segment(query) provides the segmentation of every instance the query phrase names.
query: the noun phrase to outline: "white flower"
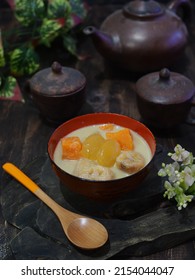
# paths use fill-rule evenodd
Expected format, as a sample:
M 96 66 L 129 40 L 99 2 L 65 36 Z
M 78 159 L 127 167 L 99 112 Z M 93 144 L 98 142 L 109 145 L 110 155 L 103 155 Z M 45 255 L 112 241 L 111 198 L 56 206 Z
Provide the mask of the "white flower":
M 193 157 L 192 153 L 191 153 L 187 151 L 183 148 L 182 149 L 181 145 L 177 144 L 175 148 L 174 149 L 175 153 L 169 153 L 169 154 L 173 160 L 178 162 L 182 162 L 182 165 L 185 165 L 192 164 L 193 161 Z
M 168 176 L 169 177 L 169 181 L 172 182 L 176 182 L 178 179 L 178 172 L 180 167 L 178 163 L 179 162 L 173 162 L 175 163 L 164 165 L 166 164 L 162 164 L 162 168 L 159 170 L 158 175 L 162 177 Z
M 166 190 L 164 194 L 164 197 L 167 196 L 169 200 L 170 199 L 172 198 L 176 195 L 174 186 L 173 186 L 167 181 L 166 180 L 164 186 Z
M 187 151 L 178 144 L 174 147 L 174 153 L 168 153 L 168 157 L 169 155 L 174 162 L 169 164 L 162 163 L 162 167 L 157 174 L 162 177 L 166 177 L 169 179 L 164 182 L 165 193 L 164 191 L 164 196 L 170 199 L 174 198 L 177 203 L 178 210 L 187 207 L 188 203 L 192 201 L 192 200 L 195 195 L 194 187 L 195 179 L 195 166 L 193 154 Z
M 187 166 L 188 167 L 185 167 L 183 171 L 181 173 L 181 177 L 186 185 L 189 187 L 190 186 L 195 182 L 195 178 L 192 174 L 192 172 L 191 168 Z

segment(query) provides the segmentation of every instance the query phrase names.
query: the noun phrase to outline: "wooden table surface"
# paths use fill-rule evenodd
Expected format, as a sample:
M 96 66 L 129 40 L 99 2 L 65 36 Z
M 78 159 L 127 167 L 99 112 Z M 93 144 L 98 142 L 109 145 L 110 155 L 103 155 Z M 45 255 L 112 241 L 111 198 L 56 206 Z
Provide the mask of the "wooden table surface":
M 79 45 L 79 53 L 86 59 L 78 61 L 74 59 L 68 59 L 60 45 L 55 44 L 52 50 L 39 50 L 42 55 L 42 65 L 49 67 L 54 60 L 57 60 L 65 66 L 69 66 L 77 68 L 87 77 L 86 102 L 82 109 L 82 113 L 100 112 L 112 112 L 126 115 L 142 121 L 136 103 L 135 83 L 139 77 L 131 73 L 111 68 L 105 62 L 101 56 L 96 51 L 90 39 L 82 36 Z M 7 161 L 12 162 L 22 168 L 38 156 L 43 155 L 47 152 L 47 142 L 55 127 L 46 122 L 40 115 L 38 110 L 31 99 L 29 92 L 24 90 L 24 82 L 20 81 L 25 99 L 25 103 L 13 101 L 7 101 L 0 100 L 0 165 Z M 183 123 L 175 130 L 164 132 L 151 128 L 156 138 L 157 143 L 162 145 L 170 150 L 178 143 L 195 153 L 195 130 L 193 125 Z M 182 58 L 174 65 L 170 69 L 185 75 L 195 83 L 195 22 L 192 22 L 189 27 L 190 36 L 189 43 Z M 195 259 L 195 238 L 183 244 L 158 252 L 154 254 L 141 257 L 139 259 Z M 17 234 L 18 230 L 4 220 L 0 209 L 0 259 L 14 259 L 8 242 Z M 106 5 L 100 6 L 94 5 L 89 14 L 87 22 L 96 26 L 100 25 L 104 18 L 120 6 L 114 5 Z M 6 187 L 6 174 L 0 168 L 1 190 Z M 129 259 L 138 259 L 131 256 Z M 194 11 L 192 19 L 195 17 Z

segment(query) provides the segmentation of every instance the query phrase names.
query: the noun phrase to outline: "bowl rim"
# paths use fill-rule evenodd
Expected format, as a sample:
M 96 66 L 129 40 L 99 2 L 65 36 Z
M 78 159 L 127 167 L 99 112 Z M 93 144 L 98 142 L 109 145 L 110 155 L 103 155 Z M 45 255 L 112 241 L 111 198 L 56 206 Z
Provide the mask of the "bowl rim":
M 122 180 L 129 180 L 129 178 L 132 178 L 143 172 L 146 168 L 150 165 L 154 158 L 156 150 L 156 140 L 153 134 L 149 128 L 145 125 L 139 121 L 131 117 L 124 115 L 116 113 L 111 113 L 99 112 L 97 113 L 91 113 L 78 116 L 71 119 L 63 123 L 56 128 L 51 135 L 48 141 L 47 150 L 48 155 L 50 160 L 54 166 L 67 175 L 80 181 L 86 182 L 96 184 L 121 181 Z M 90 122 L 92 116 L 97 118 L 105 116 L 109 117 L 122 118 L 127 121 L 130 120 L 137 124 L 141 127 L 145 129 L 151 138 L 153 143 L 153 147 L 150 147 L 148 141 L 144 138 L 148 144 L 150 148 L 152 156 L 150 160 L 142 169 L 137 172 L 125 177 L 113 179 L 111 180 L 91 180 L 79 177 L 69 173 L 64 170 L 57 165 L 53 159 L 53 155 L 51 155 L 51 150 L 52 140 L 53 136 L 57 133 L 66 125 L 68 125 L 70 130 L 67 134 L 66 132 L 64 135 L 65 136 L 76 129 L 71 129 L 71 124 L 80 120 L 86 119 L 90 118 Z M 84 122 L 82 122 L 82 126 L 77 127 L 81 128 L 86 126 Z M 96 122 L 92 124 L 102 124 L 106 123 L 105 121 L 101 123 Z M 111 122 L 117 125 L 121 125 L 115 122 Z

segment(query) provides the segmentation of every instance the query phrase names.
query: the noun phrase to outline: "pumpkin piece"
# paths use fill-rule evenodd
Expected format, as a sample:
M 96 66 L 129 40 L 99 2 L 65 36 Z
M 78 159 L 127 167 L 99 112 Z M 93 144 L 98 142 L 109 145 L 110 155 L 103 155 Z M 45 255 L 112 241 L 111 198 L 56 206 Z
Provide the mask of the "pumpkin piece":
M 132 136 L 129 129 L 125 128 L 116 132 L 107 132 L 106 134 L 106 138 L 109 139 L 113 139 L 117 140 L 120 145 L 122 151 L 123 150 L 133 150 L 134 147 L 133 140 Z
M 107 124 L 100 125 L 99 128 L 101 130 L 107 130 L 112 131 L 113 130 L 115 125 L 111 123 L 107 123 Z
M 75 136 L 71 136 L 73 137 L 66 137 L 61 139 L 62 151 L 62 159 L 68 159 L 72 160 L 79 159 L 80 157 L 80 153 L 82 148 L 82 144 L 79 137 Z

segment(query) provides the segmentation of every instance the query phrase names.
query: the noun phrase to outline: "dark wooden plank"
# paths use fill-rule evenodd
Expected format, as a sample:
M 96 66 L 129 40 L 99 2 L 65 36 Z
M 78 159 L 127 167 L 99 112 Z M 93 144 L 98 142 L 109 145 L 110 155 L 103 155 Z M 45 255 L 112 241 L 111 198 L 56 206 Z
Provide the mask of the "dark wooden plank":
M 4 217 L 8 222 L 21 230 L 18 235 L 12 239 L 11 244 L 17 258 L 24 258 L 30 255 L 35 259 L 39 259 L 42 254 L 42 247 L 49 243 L 48 236 L 53 240 L 52 245 L 59 258 L 66 259 L 106 259 L 119 254 L 130 257 L 142 257 L 146 255 L 166 249 L 192 239 L 195 233 L 195 204 L 193 203 L 186 209 L 182 211 L 178 211 L 175 205 L 167 204 L 162 203 L 163 199 L 162 193 L 159 194 L 158 181 L 155 181 L 156 190 L 153 190 L 154 195 L 147 195 L 149 191 L 138 190 L 127 198 L 117 203 L 122 205 L 117 208 L 115 203 L 108 206 L 112 210 L 112 217 L 97 217 L 104 206 L 106 213 L 108 205 L 97 204 L 93 216 L 105 225 L 109 234 L 109 242 L 103 247 L 97 251 L 89 252 L 75 249 L 66 238 L 59 222 L 52 211 L 27 190 L 13 179 L 10 182 L 2 192 L 2 206 Z M 60 184 L 53 171 L 47 156 L 35 160 L 26 167 L 24 171 L 53 198 L 66 208 L 78 212 L 79 210 L 79 202 L 74 194 L 72 194 L 72 200 L 75 200 L 75 206 L 70 205 L 60 192 Z M 40 247 L 36 249 L 36 255 L 34 249 L 34 239 L 30 239 L 28 235 L 29 231 L 36 236 L 40 239 Z M 82 201 L 90 208 L 93 208 L 96 202 L 86 200 Z M 62 247 L 68 248 L 69 254 L 67 255 L 66 250 L 62 255 Z M 26 246 L 29 252 L 20 249 Z M 45 256 L 49 259 L 49 250 Z M 142 205 L 142 209 L 134 205 Z M 14 201 L 17 196 L 17 203 Z M 145 194 L 145 197 L 139 194 Z M 40 235 L 45 238 L 38 237 Z M 132 209 L 134 210 L 133 216 Z M 134 194 L 135 198 L 132 198 Z

